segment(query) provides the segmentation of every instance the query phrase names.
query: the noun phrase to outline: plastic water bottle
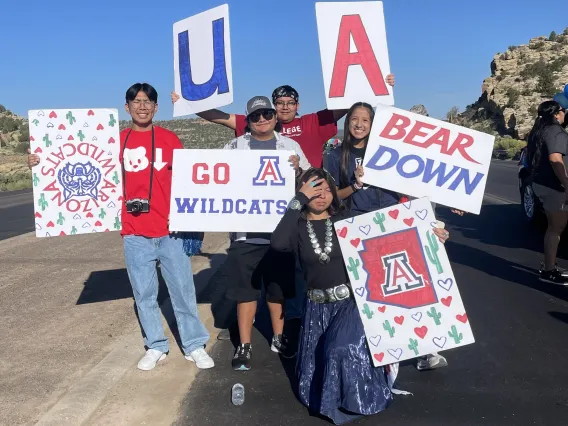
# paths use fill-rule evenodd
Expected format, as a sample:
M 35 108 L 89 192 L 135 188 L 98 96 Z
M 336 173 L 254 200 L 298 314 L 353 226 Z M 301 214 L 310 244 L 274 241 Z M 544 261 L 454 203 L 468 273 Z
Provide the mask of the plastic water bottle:
M 232 388 L 232 402 L 233 404 L 238 406 L 243 404 L 245 399 L 245 390 L 243 385 L 239 383 L 236 383 Z

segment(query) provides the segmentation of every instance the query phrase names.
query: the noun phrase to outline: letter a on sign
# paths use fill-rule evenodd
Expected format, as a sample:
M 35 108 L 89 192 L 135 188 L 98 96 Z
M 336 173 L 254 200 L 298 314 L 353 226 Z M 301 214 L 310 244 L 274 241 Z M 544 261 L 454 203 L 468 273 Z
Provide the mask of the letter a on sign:
M 181 97 L 174 105 L 174 117 L 186 115 L 224 106 L 233 102 L 233 93 L 228 4 L 226 4 L 175 23 L 173 28 L 174 42 L 174 65 L 175 91 Z
M 328 109 L 349 109 L 355 102 L 364 101 L 374 106 L 395 104 L 392 89 L 384 80 L 390 71 L 382 2 L 378 1 L 365 2 L 316 3 L 316 11 L 322 68 Z

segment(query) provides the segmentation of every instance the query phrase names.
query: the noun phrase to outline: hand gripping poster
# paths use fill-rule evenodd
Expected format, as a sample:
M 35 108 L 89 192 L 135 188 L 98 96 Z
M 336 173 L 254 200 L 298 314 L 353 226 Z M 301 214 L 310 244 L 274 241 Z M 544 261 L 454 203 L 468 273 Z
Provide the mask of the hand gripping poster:
M 429 198 L 421 198 L 380 210 L 337 222 L 335 226 L 342 252 L 375 367 L 382 366 L 425 355 L 474 343 L 473 333 L 444 246 L 432 231 L 437 223 Z
M 40 163 L 32 168 L 36 237 L 46 237 L 115 231 L 121 229 L 120 215 L 122 203 L 122 172 L 119 161 L 120 144 L 118 111 L 114 109 L 58 109 L 54 110 L 32 110 L 28 112 L 31 152 L 40 156 Z

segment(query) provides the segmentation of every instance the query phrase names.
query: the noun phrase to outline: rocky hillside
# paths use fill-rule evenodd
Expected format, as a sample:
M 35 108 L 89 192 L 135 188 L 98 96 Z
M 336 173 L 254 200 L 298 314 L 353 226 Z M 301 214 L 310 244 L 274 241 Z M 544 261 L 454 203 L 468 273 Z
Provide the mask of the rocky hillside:
M 568 83 L 568 27 L 560 36 L 553 32 L 547 37 L 542 36 L 531 39 L 527 45 L 511 46 L 503 53 L 496 54 L 490 64 L 491 76 L 483 81 L 480 98 L 473 104 L 468 106 L 464 112 L 452 118 L 452 122 L 497 135 L 508 136 L 517 139 L 525 139 L 533 124 L 538 106 L 542 101 L 550 99 Z

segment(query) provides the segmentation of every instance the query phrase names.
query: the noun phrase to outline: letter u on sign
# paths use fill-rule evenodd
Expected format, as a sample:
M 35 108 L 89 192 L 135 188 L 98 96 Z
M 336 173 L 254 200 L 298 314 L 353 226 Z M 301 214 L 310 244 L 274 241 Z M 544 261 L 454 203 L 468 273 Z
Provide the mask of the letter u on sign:
M 316 10 L 322 67 L 326 93 L 327 107 L 331 109 L 348 109 L 354 102 L 365 101 L 374 106 L 379 104 L 394 105 L 394 100 L 391 87 L 386 84 L 385 79 L 390 72 L 382 1 L 371 2 L 335 3 L 330 2 L 316 3 Z
M 223 106 L 233 102 L 232 89 L 232 75 L 229 26 L 228 5 L 223 5 L 178 22 L 174 24 L 174 56 L 175 90 L 181 97 L 174 105 L 174 116 L 185 115 Z

